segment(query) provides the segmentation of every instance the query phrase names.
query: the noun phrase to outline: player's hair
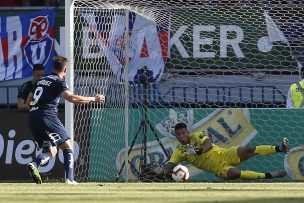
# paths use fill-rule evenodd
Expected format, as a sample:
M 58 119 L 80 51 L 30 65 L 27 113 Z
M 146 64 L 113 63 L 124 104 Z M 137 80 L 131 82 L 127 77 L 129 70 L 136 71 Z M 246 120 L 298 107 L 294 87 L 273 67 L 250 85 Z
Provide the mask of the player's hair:
M 177 123 L 175 126 L 175 131 L 181 129 L 185 129 L 183 128 L 187 129 L 187 125 L 185 123 L 181 122 L 182 123 Z
M 44 66 L 41 64 L 34 64 L 33 68 L 33 72 L 36 71 L 40 71 L 44 70 Z
M 68 61 L 68 59 L 64 57 L 58 55 L 54 57 L 53 62 L 53 70 L 59 72 L 61 72 L 64 68 L 66 64 Z

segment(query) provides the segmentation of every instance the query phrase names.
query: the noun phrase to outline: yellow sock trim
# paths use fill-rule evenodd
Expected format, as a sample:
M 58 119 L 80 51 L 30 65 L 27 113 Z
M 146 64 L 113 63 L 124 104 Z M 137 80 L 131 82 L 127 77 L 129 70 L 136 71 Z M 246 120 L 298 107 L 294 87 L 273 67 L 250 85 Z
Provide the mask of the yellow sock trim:
M 261 155 L 267 155 L 271 154 L 276 153 L 276 151 L 275 146 L 265 145 L 259 145 L 261 146 L 256 146 L 255 153 Z
M 253 171 L 249 171 L 245 170 L 247 171 L 241 171 L 241 173 L 240 178 L 245 179 L 265 179 L 265 173 L 261 173 Z

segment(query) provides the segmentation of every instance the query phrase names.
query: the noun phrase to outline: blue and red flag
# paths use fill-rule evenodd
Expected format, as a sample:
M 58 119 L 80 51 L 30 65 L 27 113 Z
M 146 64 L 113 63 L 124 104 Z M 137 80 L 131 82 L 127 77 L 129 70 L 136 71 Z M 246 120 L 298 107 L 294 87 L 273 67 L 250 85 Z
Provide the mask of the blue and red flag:
M 50 73 L 51 71 L 52 60 L 55 54 L 54 46 L 55 24 L 55 9 L 49 9 L 31 13 L 12 16 L 1 16 L 0 21 L 0 35 L 1 39 L 0 44 L 0 82 L 15 79 L 25 78 L 32 75 L 33 65 L 39 63 L 44 65 L 46 74 Z
M 106 58 L 114 74 L 119 82 L 125 82 L 124 69 L 125 71 L 126 62 L 128 62 L 128 82 L 133 83 L 141 83 L 141 78 L 145 78 L 148 77 L 150 82 L 156 82 L 160 80 L 165 66 L 166 61 L 169 55 L 169 19 L 164 20 L 161 25 L 156 22 L 151 18 L 131 12 L 126 17 L 126 13 L 122 11 L 107 12 L 97 11 L 92 12 L 85 12 L 81 14 L 85 21 L 90 32 L 94 34 L 94 39 L 87 40 L 88 42 L 94 40 L 94 43 L 101 48 L 103 54 Z M 126 22 L 128 22 L 128 32 L 127 30 Z M 129 21 L 125 21 L 127 17 Z

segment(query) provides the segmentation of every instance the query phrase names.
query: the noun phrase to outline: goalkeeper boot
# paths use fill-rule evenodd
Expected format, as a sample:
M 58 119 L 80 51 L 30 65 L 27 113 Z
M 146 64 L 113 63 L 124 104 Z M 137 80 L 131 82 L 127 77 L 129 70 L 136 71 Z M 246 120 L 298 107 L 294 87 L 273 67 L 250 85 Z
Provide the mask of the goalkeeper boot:
M 66 180 L 66 184 L 71 185 L 78 185 L 78 183 L 74 180 L 72 181 L 68 179 Z
M 269 172 L 269 173 L 271 177 L 269 178 L 281 178 L 286 176 L 287 174 L 287 172 L 285 171 L 276 171 L 272 172 Z
M 288 142 L 289 142 L 287 138 L 285 137 L 284 137 L 281 144 L 279 148 L 281 152 L 283 152 L 287 154 L 289 150 L 288 146 Z
M 36 184 L 41 184 L 42 182 L 42 180 L 38 169 L 35 164 L 31 163 L 29 163 L 28 165 L 27 163 L 27 168 L 33 180 Z

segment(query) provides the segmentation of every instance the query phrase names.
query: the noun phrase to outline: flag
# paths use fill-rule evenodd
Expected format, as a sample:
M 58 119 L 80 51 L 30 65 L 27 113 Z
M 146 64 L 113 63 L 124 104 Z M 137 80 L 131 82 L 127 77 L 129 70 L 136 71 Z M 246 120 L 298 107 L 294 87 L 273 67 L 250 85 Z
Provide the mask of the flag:
M 162 26 L 153 21 L 133 12 L 118 11 L 114 12 L 104 12 L 81 13 L 82 17 L 84 18 L 89 30 L 94 36 L 95 44 L 99 46 L 103 51 L 103 54 L 106 58 L 114 74 L 119 82 L 125 82 L 124 70 L 127 65 L 128 67 L 128 83 L 140 83 L 143 72 L 151 79 L 150 82 L 155 82 L 160 80 L 165 66 L 165 62 L 168 57 L 169 43 L 169 23 L 164 23 Z M 126 35 L 127 26 L 128 30 Z
M 54 45 L 54 38 L 55 30 L 54 26 L 55 22 L 55 9 L 49 9 L 36 12 L 31 12 L 31 13 L 12 16 L 1 16 L 0 21 L 0 38 L 1 36 L 0 45 L 0 82 L 10 80 L 28 77 L 32 75 L 33 65 L 39 63 L 44 65 L 46 74 L 50 73 L 51 71 L 52 60 L 55 54 Z
M 267 11 L 264 11 L 264 14 L 266 22 L 268 34 L 268 38 L 270 42 L 270 43 L 277 42 L 282 42 L 288 45 L 288 46 L 290 50 L 291 57 L 296 61 L 298 70 L 299 72 L 300 79 L 302 79 L 301 76 L 302 64 L 299 60 L 298 57 L 293 54 L 292 47 L 291 47 L 289 42 L 285 36 L 284 35 L 284 34 L 274 22 L 270 16 L 268 15 Z
M 288 44 L 289 44 L 288 41 L 281 30 L 279 28 L 274 22 L 270 16 L 268 15 L 267 11 L 264 11 L 264 15 L 266 22 L 267 27 L 268 35 L 270 42 L 282 42 Z

